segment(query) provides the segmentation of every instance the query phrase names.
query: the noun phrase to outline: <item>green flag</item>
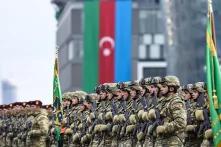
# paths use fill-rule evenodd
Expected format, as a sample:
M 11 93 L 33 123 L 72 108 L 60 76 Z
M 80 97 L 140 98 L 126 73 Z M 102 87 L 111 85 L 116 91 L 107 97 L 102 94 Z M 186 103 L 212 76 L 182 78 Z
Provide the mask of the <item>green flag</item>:
M 220 102 L 221 97 L 220 92 L 221 88 L 220 84 L 221 82 L 220 75 L 220 71 L 218 59 L 216 51 L 215 42 L 215 37 L 213 25 L 214 21 L 213 20 L 212 7 L 211 3 L 209 3 L 207 27 L 206 36 L 207 45 L 206 48 L 206 56 L 207 76 L 207 88 L 210 106 L 211 126 L 212 126 L 213 136 L 214 145 L 217 146 L 221 146 L 221 133 L 220 114 L 220 106 L 221 100 Z
M 58 67 L 58 58 L 55 59 L 54 69 L 54 73 L 53 88 L 53 100 L 54 116 L 55 133 L 55 137 L 58 142 L 60 139 L 60 128 L 61 122 L 63 118 L 63 111 L 61 101 L 62 103 L 62 97 L 60 85 Z
M 84 1 L 84 51 L 83 70 L 83 89 L 88 92 L 91 92 L 98 81 L 98 45 L 99 39 L 98 41 L 99 35 L 99 0 L 91 0 L 89 1 Z

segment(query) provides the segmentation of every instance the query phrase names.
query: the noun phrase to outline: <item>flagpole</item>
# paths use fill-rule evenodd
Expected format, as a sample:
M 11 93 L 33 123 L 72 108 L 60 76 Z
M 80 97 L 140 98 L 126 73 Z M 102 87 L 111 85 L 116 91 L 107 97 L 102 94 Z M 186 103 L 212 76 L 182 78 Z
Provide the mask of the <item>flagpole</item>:
M 216 37 L 215 26 L 214 17 L 212 4 L 212 0 L 207 0 L 209 1 L 209 5 L 210 9 L 209 7 L 211 13 L 210 14 L 212 19 L 211 21 L 212 27 L 211 25 L 212 28 L 212 33 L 213 31 L 212 36 L 214 43 L 215 48 L 216 46 Z
M 212 52 L 210 47 L 210 51 L 212 54 L 210 54 L 212 62 L 211 61 L 212 76 L 211 74 L 212 78 L 212 95 L 214 103 L 214 108 L 217 109 L 218 109 L 219 105 L 218 107 L 218 99 L 216 95 L 215 83 L 214 78 L 214 62 L 213 57 L 212 53 L 213 55 L 213 50 Z M 212 16 L 213 11 L 212 6 L 212 0 L 208 0 L 208 17 L 210 25 L 212 29 L 211 31 L 213 41 L 215 42 L 214 39 L 215 39 L 213 33 L 214 33 L 214 29 L 212 28 L 215 28 L 211 25 L 213 25 L 212 22 L 212 18 L 213 14 Z M 210 42 L 209 42 L 210 44 L 212 43 Z

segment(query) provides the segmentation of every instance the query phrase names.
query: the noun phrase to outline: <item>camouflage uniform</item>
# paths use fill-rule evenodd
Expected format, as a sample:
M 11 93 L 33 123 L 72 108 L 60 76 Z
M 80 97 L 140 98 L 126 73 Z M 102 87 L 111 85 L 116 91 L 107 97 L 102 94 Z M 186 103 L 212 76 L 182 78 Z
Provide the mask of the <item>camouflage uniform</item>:
M 12 146 L 13 134 L 13 127 L 16 121 L 15 120 L 14 113 L 13 115 L 14 111 L 12 108 L 11 111 L 10 109 L 8 113 L 9 116 L 7 117 L 6 124 L 8 127 L 6 128 L 8 128 L 6 132 L 6 141 L 5 145 L 8 146 Z M 12 103 L 10 107 L 13 108 L 12 107 Z
M 96 122 L 92 132 L 94 133 L 92 133 L 93 135 L 92 140 L 90 144 L 91 147 L 98 147 L 100 145 L 103 138 L 101 137 L 103 136 L 101 130 L 102 125 L 103 127 L 104 121 L 104 116 L 106 112 L 105 113 L 106 97 L 101 98 L 101 93 L 106 94 L 106 87 L 103 85 L 99 85 L 96 89 L 96 93 L 98 94 L 99 100 L 97 102 L 97 106 L 95 112 Z
M 192 88 L 192 102 L 190 106 L 192 111 L 191 116 L 193 119 L 193 123 L 187 126 L 186 130 L 188 134 L 187 135 L 186 144 L 184 145 L 188 147 L 190 146 L 194 147 L 195 146 L 200 146 L 204 138 L 204 146 L 206 146 L 205 141 L 207 140 L 212 140 L 207 137 L 209 135 L 204 135 L 205 132 L 211 128 L 210 123 L 209 116 L 209 112 L 207 104 L 207 98 L 205 92 L 206 92 L 205 88 L 205 84 L 202 82 L 198 82 L 194 84 Z M 196 92 L 198 93 L 198 97 L 196 97 Z M 208 141 L 210 142 L 212 141 Z
M 28 136 L 30 136 L 30 141 L 31 146 L 38 147 L 46 147 L 46 141 L 49 128 L 49 121 L 47 116 L 48 116 L 46 109 L 36 108 L 33 113 L 34 118 L 33 123 L 31 129 L 32 130 L 28 132 Z M 41 103 L 40 101 L 36 101 L 36 104 Z
M 5 120 L 4 122 L 5 116 L 5 111 L 4 113 L 5 105 L 0 105 L 0 147 L 3 147 L 4 145 L 4 136 L 3 138 L 4 132 L 4 124 Z
M 131 112 L 129 116 L 129 123 L 127 124 L 126 131 L 127 140 L 125 141 L 124 146 L 128 146 L 126 147 L 132 146 L 136 146 L 137 140 L 136 134 L 137 134 L 138 123 L 138 117 L 137 115 L 138 111 L 142 109 L 141 98 L 140 91 L 141 93 L 142 87 L 139 86 L 139 82 L 137 81 L 133 81 L 129 83 L 130 95 L 131 100 L 129 105 L 128 106 L 127 110 L 128 112 L 132 111 Z M 138 144 L 140 144 L 139 142 Z
M 27 107 L 26 110 L 27 114 L 27 118 L 25 122 L 25 130 L 22 137 L 23 139 L 23 144 L 25 144 L 25 146 L 31 146 L 31 140 L 30 136 L 31 138 L 30 134 L 28 134 L 31 130 L 31 128 L 34 122 L 34 117 L 33 113 L 34 113 L 31 108 Z M 31 105 L 35 102 L 29 102 L 30 106 Z
M 71 139 L 69 146 L 72 147 L 79 147 L 80 145 L 80 133 L 78 129 L 78 127 L 80 123 L 80 119 L 81 119 L 79 115 L 80 111 L 80 104 L 86 95 L 86 93 L 82 91 L 77 91 L 73 92 L 70 92 L 69 95 L 69 99 L 73 100 L 72 101 L 71 106 L 71 110 L 69 118 L 70 118 L 70 128 L 71 130 L 67 129 L 65 134 L 67 135 L 67 139 L 69 136 Z M 74 101 L 77 100 L 77 102 L 75 105 L 73 101 Z
M 176 93 L 175 89 L 178 89 L 180 85 L 178 78 L 174 76 L 167 76 L 162 80 L 162 84 L 167 86 L 168 87 L 168 91 L 165 97 L 160 98 L 160 99 L 156 108 L 161 111 L 160 112 L 160 117 L 161 121 L 160 125 L 157 126 L 156 131 L 157 136 L 155 144 L 155 146 L 159 147 L 170 146 L 179 147 L 183 146 L 184 140 L 184 132 L 186 125 L 186 117 L 185 105 L 181 97 Z M 173 92 L 169 91 L 171 86 L 172 87 L 173 87 L 175 92 Z M 161 89 L 166 87 L 164 87 L 162 85 Z
M 73 132 L 71 128 L 70 129 L 71 123 L 70 115 L 71 113 L 71 96 L 72 96 L 70 92 L 66 93 L 64 93 L 63 98 L 63 102 L 61 103 L 66 103 L 64 107 L 63 105 L 63 111 L 64 119 L 62 123 L 61 135 L 63 142 L 63 147 L 67 147 L 72 145 L 72 140 L 71 142 Z
M 152 104 L 152 100 L 150 96 L 150 92 L 148 88 L 152 83 L 152 79 L 154 78 L 149 77 L 148 78 L 142 79 L 140 82 L 140 86 L 142 86 L 143 92 L 141 92 L 141 96 L 142 96 L 141 100 L 142 108 L 138 113 L 139 122 L 138 126 L 137 137 L 137 142 L 136 147 L 149 147 L 154 145 L 152 144 L 151 143 L 150 137 L 147 134 L 147 130 L 150 123 L 149 119 L 148 118 L 148 111 L 150 108 Z

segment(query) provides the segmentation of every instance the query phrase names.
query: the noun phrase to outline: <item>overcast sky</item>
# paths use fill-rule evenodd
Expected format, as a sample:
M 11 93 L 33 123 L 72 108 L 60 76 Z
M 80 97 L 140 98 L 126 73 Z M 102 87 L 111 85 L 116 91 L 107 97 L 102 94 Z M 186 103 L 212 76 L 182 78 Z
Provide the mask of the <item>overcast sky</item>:
M 1 1 L 0 10 L 0 75 L 0 80 L 4 79 L 8 79 L 14 83 L 18 87 L 17 94 L 17 101 L 26 101 L 30 100 L 39 99 L 46 103 L 52 103 L 52 90 L 53 70 L 55 39 L 56 21 L 54 17 L 54 8 L 50 2 L 50 0 L 5 0 Z

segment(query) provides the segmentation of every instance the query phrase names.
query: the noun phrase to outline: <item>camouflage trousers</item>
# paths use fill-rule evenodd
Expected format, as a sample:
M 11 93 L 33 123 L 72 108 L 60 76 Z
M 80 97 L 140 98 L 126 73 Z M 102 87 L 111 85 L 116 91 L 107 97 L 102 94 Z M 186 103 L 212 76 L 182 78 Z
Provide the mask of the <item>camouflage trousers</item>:
M 13 137 L 12 139 L 13 134 L 12 133 L 8 133 L 10 134 L 7 134 L 5 146 L 7 147 L 11 147 L 12 145 L 12 141 Z
M 111 147 L 118 147 L 119 141 L 118 142 L 118 137 L 116 136 L 112 138 L 112 140 Z
M 119 143 L 119 147 L 135 147 L 136 145 L 135 140 L 134 142 L 131 138 L 127 137 L 126 140 L 124 137 Z
M 25 143 L 26 141 L 26 145 L 27 147 L 31 146 L 31 140 L 30 135 L 27 135 L 26 139 Z
M 29 146 L 36 147 L 46 147 L 46 136 L 34 136 L 32 137 L 31 138 L 31 145 Z
M 26 145 L 24 140 L 20 139 L 18 139 L 18 147 L 25 147 Z
M 98 147 L 102 140 L 102 136 L 98 134 L 95 134 L 95 135 L 91 141 L 89 147 Z
M 112 137 L 110 136 L 107 136 L 103 137 L 103 138 L 101 142 L 98 147 L 111 147 L 112 141 Z
M 148 137 L 146 138 L 145 139 L 145 140 L 143 144 L 143 147 L 153 147 L 154 146 L 154 142 Z
M 210 147 L 214 146 L 212 140 L 210 140 L 204 139 L 200 147 Z
M 194 137 L 187 136 L 189 137 L 187 138 L 186 138 L 184 146 L 187 147 L 200 147 L 201 143 L 202 143 L 202 139 Z
M 139 141 L 136 143 L 136 147 L 143 147 L 143 143 L 145 143 L 143 141 Z
M 0 147 L 4 147 L 5 145 L 5 143 L 3 135 L 0 135 Z
M 181 140 L 181 139 L 176 136 L 172 136 L 168 137 L 158 137 L 157 136 L 156 141 L 154 145 L 156 147 L 182 147 L 184 146 L 182 141 Z
M 18 145 L 18 137 L 14 137 L 12 141 L 12 147 L 17 147 Z

